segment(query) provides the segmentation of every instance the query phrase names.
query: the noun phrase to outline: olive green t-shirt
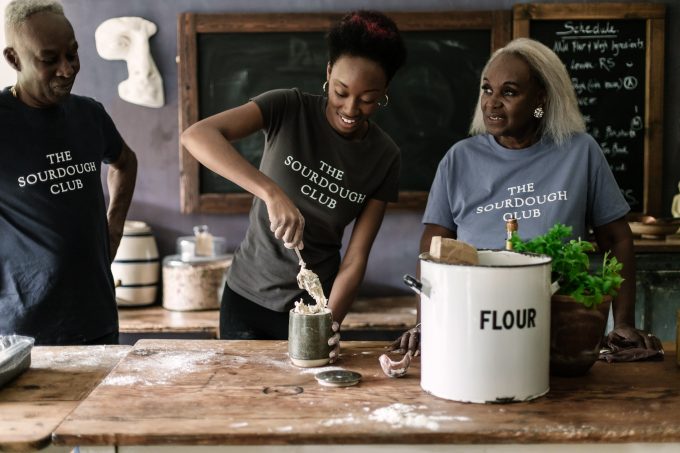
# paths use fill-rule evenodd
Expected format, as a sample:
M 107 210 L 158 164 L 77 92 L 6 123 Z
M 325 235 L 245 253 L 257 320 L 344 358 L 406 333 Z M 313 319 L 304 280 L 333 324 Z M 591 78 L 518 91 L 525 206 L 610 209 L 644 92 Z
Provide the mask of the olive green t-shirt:
M 326 98 L 301 92 L 297 89 L 281 89 L 264 93 L 252 99 L 260 108 L 264 121 L 265 143 L 260 170 L 278 184 L 295 204 L 305 218 L 302 255 L 308 267 L 318 275 L 323 284 L 334 279 L 339 267 L 343 233 L 346 226 L 358 216 L 368 200 L 396 201 L 398 194 L 400 155 L 398 147 L 376 124 L 371 122 L 367 135 L 359 141 L 346 140 L 331 127 L 325 116 Z M 244 240 L 236 251 L 227 279 L 230 288 L 250 300 L 270 309 L 282 312 L 288 310 L 303 292 L 297 285 L 296 277 L 299 270 L 298 260 L 294 250 L 285 248 L 272 234 L 265 202 L 255 197 L 249 216 L 250 224 Z

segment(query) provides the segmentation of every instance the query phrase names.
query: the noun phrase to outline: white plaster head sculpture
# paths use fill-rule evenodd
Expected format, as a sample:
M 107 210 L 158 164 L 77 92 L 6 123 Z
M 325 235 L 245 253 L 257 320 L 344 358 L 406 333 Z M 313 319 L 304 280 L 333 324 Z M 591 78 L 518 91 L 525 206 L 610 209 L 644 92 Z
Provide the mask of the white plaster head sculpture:
M 97 27 L 95 34 L 96 48 L 101 57 L 108 60 L 126 60 L 129 77 L 118 85 L 118 91 L 120 98 L 128 102 L 148 107 L 162 107 L 164 103 L 164 96 L 162 79 L 150 52 L 149 39 L 158 30 L 155 24 L 140 17 L 119 17 L 106 20 Z

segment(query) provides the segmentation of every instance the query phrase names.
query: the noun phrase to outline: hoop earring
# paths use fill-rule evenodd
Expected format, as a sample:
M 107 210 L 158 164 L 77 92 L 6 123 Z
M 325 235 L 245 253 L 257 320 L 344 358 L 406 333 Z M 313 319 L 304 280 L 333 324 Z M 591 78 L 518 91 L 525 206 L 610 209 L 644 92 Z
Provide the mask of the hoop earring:
M 387 94 L 384 94 L 385 98 L 384 103 L 379 102 L 377 103 L 379 107 L 384 107 L 388 106 L 389 102 L 389 98 Z
M 322 92 L 324 95 L 328 95 L 327 94 L 328 81 L 327 80 L 323 83 L 322 88 Z
M 533 113 L 534 118 L 539 119 L 543 117 L 545 112 L 543 108 L 539 106 L 539 107 L 536 108 Z

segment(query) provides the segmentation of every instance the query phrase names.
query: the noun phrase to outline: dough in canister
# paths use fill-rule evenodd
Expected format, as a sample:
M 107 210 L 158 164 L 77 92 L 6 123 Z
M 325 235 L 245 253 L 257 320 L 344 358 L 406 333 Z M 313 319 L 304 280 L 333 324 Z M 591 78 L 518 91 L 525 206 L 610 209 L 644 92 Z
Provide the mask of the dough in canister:
M 297 281 L 300 288 L 306 290 L 315 301 L 317 303 L 313 305 L 305 304 L 302 300 L 295 302 L 295 312 L 305 314 L 314 314 L 323 312 L 327 306 L 327 300 L 323 292 L 323 289 L 317 274 L 306 268 L 303 264 L 297 276 Z

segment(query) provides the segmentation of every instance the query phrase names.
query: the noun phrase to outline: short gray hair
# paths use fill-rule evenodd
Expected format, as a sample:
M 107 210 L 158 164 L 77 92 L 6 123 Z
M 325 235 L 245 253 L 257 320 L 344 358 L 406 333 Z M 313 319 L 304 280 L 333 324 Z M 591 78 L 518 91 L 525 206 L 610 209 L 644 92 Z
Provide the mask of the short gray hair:
M 62 6 L 57 0 L 13 0 L 5 7 L 5 29 L 15 29 L 34 14 L 42 12 L 49 12 L 61 15 L 65 14 Z
M 493 53 L 482 72 L 482 81 L 490 64 L 498 57 L 504 54 L 516 55 L 523 59 L 529 66 L 532 73 L 545 88 L 546 94 L 545 114 L 539 126 L 539 135 L 551 138 L 556 144 L 563 144 L 571 136 L 576 133 L 585 132 L 585 122 L 579 109 L 576 94 L 568 73 L 564 65 L 557 55 L 549 48 L 540 42 L 527 38 L 517 38 L 512 41 L 502 48 Z M 470 129 L 470 134 L 474 135 L 486 132 L 481 109 L 481 93 Z

